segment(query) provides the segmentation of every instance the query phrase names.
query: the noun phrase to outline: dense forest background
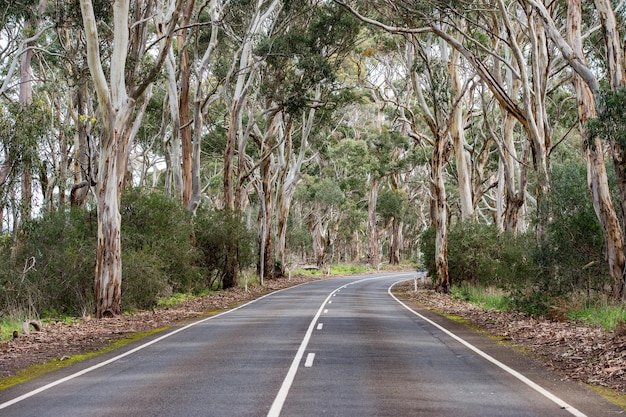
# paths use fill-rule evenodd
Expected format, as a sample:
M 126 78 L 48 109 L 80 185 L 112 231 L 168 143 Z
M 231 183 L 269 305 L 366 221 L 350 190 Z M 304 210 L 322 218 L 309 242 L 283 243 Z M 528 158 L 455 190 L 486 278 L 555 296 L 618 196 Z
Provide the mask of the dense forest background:
M 438 291 L 479 286 L 501 291 L 513 306 L 539 315 L 571 304 L 621 303 L 624 299 L 626 170 L 623 147 L 626 136 L 623 3 L 600 0 L 594 2 L 515 0 L 454 1 L 126 0 L 17 0 L 0 4 L 0 215 L 3 235 L 0 244 L 0 317 L 91 314 L 101 317 L 156 305 L 158 300 L 176 293 L 197 293 L 283 277 L 304 265 L 357 264 L 376 269 L 388 264 L 427 269 Z

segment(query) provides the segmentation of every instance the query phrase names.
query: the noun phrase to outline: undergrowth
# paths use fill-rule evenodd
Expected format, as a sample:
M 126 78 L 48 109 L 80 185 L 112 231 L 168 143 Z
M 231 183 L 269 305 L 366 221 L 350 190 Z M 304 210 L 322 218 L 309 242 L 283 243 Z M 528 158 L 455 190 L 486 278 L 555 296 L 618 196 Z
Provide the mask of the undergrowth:
M 572 320 L 578 321 L 590 326 L 600 326 L 609 332 L 626 323 L 626 308 L 622 305 L 611 305 L 604 303 L 600 303 L 595 305 L 586 305 L 580 308 L 574 309 L 567 313 L 567 317 Z
M 465 283 L 460 286 L 454 286 L 451 290 L 452 296 L 458 299 L 462 299 L 468 301 L 473 304 L 480 306 L 486 309 L 492 309 L 505 311 L 511 308 L 510 300 L 507 295 L 503 290 L 493 287 L 484 287 L 472 286 Z
M 591 327 L 602 327 L 605 331 L 610 332 L 626 325 L 626 306 L 619 304 L 612 304 L 605 300 L 595 300 L 580 306 L 575 302 L 569 303 L 569 307 L 565 307 L 565 317 L 570 320 L 578 322 Z M 505 291 L 492 287 L 486 287 L 472 286 L 465 283 L 459 286 L 453 286 L 451 289 L 452 296 L 457 299 L 462 299 L 483 308 L 503 311 L 510 310 L 514 308 L 509 297 Z

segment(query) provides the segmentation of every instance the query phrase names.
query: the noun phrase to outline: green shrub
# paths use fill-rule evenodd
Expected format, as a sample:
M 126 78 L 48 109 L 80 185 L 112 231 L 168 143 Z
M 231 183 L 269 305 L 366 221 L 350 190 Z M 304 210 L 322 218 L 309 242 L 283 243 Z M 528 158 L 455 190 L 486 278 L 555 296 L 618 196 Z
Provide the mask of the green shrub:
M 163 260 L 158 255 L 144 251 L 126 250 L 123 256 L 122 273 L 123 277 L 122 282 L 122 307 L 124 311 L 132 311 L 140 309 L 147 309 L 156 306 L 161 297 L 171 296 L 172 292 L 172 287 L 169 281 L 166 271 L 168 269 Z
M 238 269 L 242 270 L 255 264 L 257 256 L 255 252 L 256 234 L 247 228 L 240 214 L 224 211 L 201 209 L 196 212 L 194 223 L 194 234 L 197 247 L 202 253 L 200 264 L 205 272 L 205 285 L 208 290 L 221 286 L 225 275 L 227 255 L 232 249 L 236 249 Z
M 430 226 L 421 234 L 420 239 L 420 248 L 422 252 L 423 256 L 423 266 L 432 280 L 436 280 L 435 252 L 435 242 L 436 232 L 434 227 Z
M 125 191 L 122 200 L 122 239 L 123 283 L 127 280 L 129 285 L 123 295 L 123 303 L 135 304 L 146 306 L 145 301 L 133 300 L 136 295 L 142 297 L 139 293 L 131 291 L 132 285 L 143 285 L 154 290 L 158 293 L 187 292 L 195 292 L 204 290 L 203 270 L 197 266 L 201 259 L 201 252 L 192 244 L 193 225 L 190 213 L 179 203 L 167 197 L 161 192 L 147 193 L 138 189 Z M 149 270 L 153 274 L 145 274 Z M 156 282 L 149 282 L 152 278 Z M 161 288 L 158 292 L 155 288 Z
M 511 283 L 519 282 L 536 273 L 533 261 L 532 243 L 528 236 L 522 236 L 516 237 L 509 233 L 499 233 L 494 226 L 468 222 L 455 224 L 450 230 L 448 236 L 448 262 L 451 285 L 462 286 L 465 282 L 472 285 L 493 286 L 505 288 Z M 435 230 L 431 227 L 422 234 L 421 246 L 424 256 L 424 265 L 431 276 L 435 277 Z
M 48 213 L 40 219 L 34 220 L 24 226 L 21 243 L 17 248 L 17 254 L 14 258 L 12 285 L 3 287 L 13 291 L 13 308 L 22 311 L 32 310 L 36 315 L 62 315 L 69 314 L 80 315 L 91 311 L 93 304 L 94 259 L 97 228 L 95 213 L 86 209 L 74 208 L 69 210 Z
M 589 294 L 610 290 L 611 281 L 608 275 L 607 263 L 605 261 L 605 246 L 602 231 L 591 203 L 586 183 L 586 167 L 582 164 L 572 163 L 555 167 L 552 174 L 552 188 L 548 204 L 550 220 L 547 227 L 546 237 L 539 248 L 537 262 L 542 268 L 545 280 L 555 294 L 566 294 L 584 289 Z
M 3 311 L 26 312 L 30 315 L 52 316 L 69 315 L 81 315 L 93 311 L 93 291 L 95 248 L 97 237 L 97 216 L 94 210 L 76 208 L 47 213 L 42 218 L 26 223 L 19 245 L 13 249 L 4 238 L 0 247 L 0 306 Z M 122 219 L 122 304 L 125 309 L 149 308 L 155 305 L 159 297 L 177 292 L 198 292 L 203 290 L 206 274 L 201 266 L 202 254 L 194 245 L 191 215 L 180 205 L 159 192 L 148 193 L 137 190 L 127 190 L 122 197 L 121 211 Z

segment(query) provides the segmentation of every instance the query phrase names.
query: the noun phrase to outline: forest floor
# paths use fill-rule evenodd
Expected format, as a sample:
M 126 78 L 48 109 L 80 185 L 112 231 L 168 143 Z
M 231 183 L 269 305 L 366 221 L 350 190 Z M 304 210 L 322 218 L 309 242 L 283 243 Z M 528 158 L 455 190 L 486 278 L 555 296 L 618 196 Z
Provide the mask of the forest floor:
M 591 385 L 609 388 L 620 397 L 626 393 L 626 332 L 624 328 L 612 333 L 565 320 L 552 320 L 530 317 L 521 313 L 486 310 L 464 301 L 423 288 L 413 291 L 412 285 L 398 287 L 399 296 L 410 304 L 425 307 L 444 315 L 461 317 L 477 329 L 530 353 L 544 362 L 546 366 L 561 374 L 563 378 Z M 265 286 L 251 286 L 247 292 L 240 288 L 217 292 L 201 298 L 186 301 L 174 307 L 162 308 L 109 318 L 94 320 L 87 318 L 71 323 L 60 321 L 46 324 L 42 330 L 20 335 L 16 339 L 0 342 L 0 387 L 14 385 L 7 382 L 17 375 L 21 381 L 36 373 L 31 365 L 48 364 L 51 371 L 71 362 L 72 357 L 101 350 L 123 339 L 129 340 L 138 333 L 154 331 L 237 305 L 277 290 L 324 277 L 318 275 L 267 281 Z

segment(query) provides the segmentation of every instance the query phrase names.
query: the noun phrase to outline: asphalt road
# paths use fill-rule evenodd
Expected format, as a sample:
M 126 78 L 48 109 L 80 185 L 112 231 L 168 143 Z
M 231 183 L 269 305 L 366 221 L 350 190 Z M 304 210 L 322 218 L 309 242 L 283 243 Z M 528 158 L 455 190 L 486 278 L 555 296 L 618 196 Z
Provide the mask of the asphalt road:
M 459 324 L 422 310 L 412 311 L 399 303 L 388 292 L 390 285 L 415 274 L 397 274 L 339 278 L 315 282 L 278 292 L 230 311 L 143 340 L 110 353 L 0 392 L 0 417 L 89 416 L 298 416 L 328 416 L 357 417 L 378 416 L 516 416 L 580 416 L 599 417 L 620 415 L 623 411 L 580 385 L 563 381 L 523 355 Z

